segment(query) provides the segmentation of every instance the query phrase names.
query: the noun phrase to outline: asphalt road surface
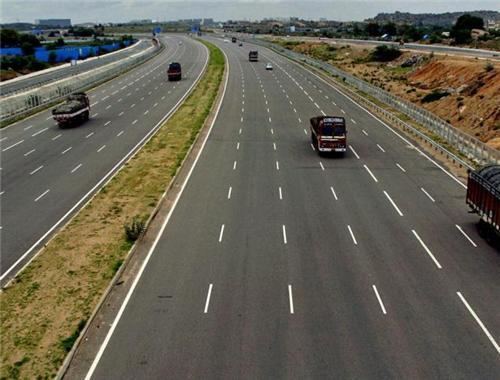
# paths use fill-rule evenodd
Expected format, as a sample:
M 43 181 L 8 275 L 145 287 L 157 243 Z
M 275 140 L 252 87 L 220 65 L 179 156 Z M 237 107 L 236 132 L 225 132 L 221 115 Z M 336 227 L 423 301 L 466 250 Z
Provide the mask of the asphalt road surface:
M 89 92 L 91 104 L 91 119 L 79 127 L 60 129 L 53 120 L 49 109 L 2 130 L 1 137 L 1 177 L 0 200 L 2 208 L 1 215 L 1 253 L 0 262 L 2 280 L 12 276 L 19 268 L 51 234 L 56 226 L 62 225 L 109 177 L 150 133 L 160 120 L 169 113 L 199 77 L 208 59 L 208 51 L 202 44 L 186 37 L 171 36 L 164 38 L 166 49 L 153 59 L 133 70 L 104 84 Z M 170 61 L 179 61 L 183 68 L 183 80 L 176 82 L 168 82 L 166 72 Z
M 2 82 L 0 86 L 0 94 L 3 96 L 29 89 L 42 85 L 74 75 L 88 71 L 119 60 L 131 55 L 140 53 L 151 46 L 151 41 L 144 39 L 139 41 L 139 43 L 123 51 L 118 51 L 112 54 L 108 54 L 95 59 L 80 61 L 74 66 L 69 66 L 32 76 L 24 77 L 14 80 Z
M 260 62 L 248 63 L 249 44 L 242 47 L 216 40 L 229 59 L 229 79 L 222 107 L 202 154 L 143 273 L 114 322 L 86 377 L 94 379 L 204 379 L 407 378 L 498 379 L 500 375 L 500 350 L 498 346 L 500 330 L 500 255 L 476 234 L 476 217 L 467 213 L 464 202 L 465 186 L 412 144 L 311 73 L 271 51 L 259 47 Z M 309 117 L 322 114 L 346 116 L 350 148 L 344 158 L 321 157 L 312 149 L 308 127 Z M 266 62 L 272 62 L 275 70 L 265 71 Z

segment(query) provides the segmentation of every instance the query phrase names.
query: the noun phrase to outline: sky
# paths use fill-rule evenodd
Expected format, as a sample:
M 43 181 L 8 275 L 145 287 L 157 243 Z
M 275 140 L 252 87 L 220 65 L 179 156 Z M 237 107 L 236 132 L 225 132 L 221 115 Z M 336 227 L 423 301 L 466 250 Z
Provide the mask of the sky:
M 32 22 L 36 19 L 55 18 L 70 18 L 72 23 L 93 22 L 124 22 L 136 19 L 151 19 L 161 21 L 195 18 L 211 18 L 222 21 L 230 19 L 261 19 L 267 17 L 298 17 L 308 19 L 318 19 L 322 17 L 333 20 L 344 21 L 355 20 L 360 21 L 373 16 L 380 12 L 392 12 L 396 11 L 418 13 L 435 13 L 478 10 L 493 10 L 500 11 L 500 1 L 480 0 L 353 0 L 346 1 L 326 0 L 193 0 L 186 1 L 170 0 L 40 0 L 0 0 L 0 23 L 19 22 Z

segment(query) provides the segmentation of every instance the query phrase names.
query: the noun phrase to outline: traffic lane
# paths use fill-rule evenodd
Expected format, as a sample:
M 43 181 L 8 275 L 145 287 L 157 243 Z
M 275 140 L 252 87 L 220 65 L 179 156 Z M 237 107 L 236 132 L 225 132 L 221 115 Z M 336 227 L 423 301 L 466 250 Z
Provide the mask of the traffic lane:
M 165 58 L 171 55 L 178 49 L 178 45 L 174 43 L 169 43 L 161 53 L 147 62 L 116 78 L 110 80 L 97 87 L 86 92 L 91 100 L 91 110 L 95 106 L 95 102 L 105 96 L 105 93 L 101 98 L 95 99 L 102 91 L 108 92 L 108 95 L 117 90 L 121 92 L 125 90 L 124 86 L 141 76 L 146 76 L 151 74 L 151 70 L 158 70 L 160 65 L 165 64 Z M 5 140 L 1 142 L 4 147 L 8 142 L 12 143 L 18 140 L 27 138 L 40 129 L 53 124 L 51 110 L 45 110 L 2 129 L 2 136 Z
M 341 182 L 343 182 L 351 184 L 351 185 L 348 191 L 346 188 L 346 191 L 352 192 L 353 190 L 352 184 L 356 182 L 354 182 L 356 176 L 361 175 L 367 176 L 363 172 L 365 171 L 360 168 L 362 170 L 358 170 L 358 174 L 351 180 L 346 180 Z M 356 196 L 352 199 L 351 200 L 353 203 L 357 201 L 359 203 L 361 198 L 361 200 L 373 198 L 373 195 L 369 196 L 365 194 L 366 195 L 360 195 Z M 365 182 L 365 184 L 358 186 L 354 187 L 357 189 L 357 188 L 361 189 L 365 189 L 369 188 L 369 184 Z M 380 234 L 375 233 L 372 238 L 368 240 L 373 243 L 375 237 L 384 235 Z M 311 161 L 312 167 L 315 167 L 317 171 L 320 171 L 320 167 L 316 165 L 316 162 L 312 163 Z M 285 121 L 281 124 L 285 125 L 288 125 L 293 123 L 292 119 L 287 122 Z M 388 213 L 388 217 L 391 212 L 393 212 L 389 203 L 389 208 L 385 211 Z M 401 232 L 398 233 L 392 234 L 388 235 L 390 236 L 401 236 Z M 299 163 L 303 163 L 305 159 L 299 159 L 296 164 L 299 165 Z M 414 269 L 416 266 L 412 265 L 408 270 Z M 307 153 L 311 154 L 311 150 L 307 149 Z M 286 156 L 289 157 L 293 157 L 293 153 Z M 361 231 L 365 232 L 366 228 L 365 228 L 361 228 Z M 339 194 L 339 198 L 341 196 L 339 191 L 336 192 Z M 440 301 L 436 303 L 438 305 L 442 302 Z M 382 223 L 382 225 L 387 225 L 387 223 Z M 286 115 L 286 113 L 284 113 L 280 115 Z M 360 209 L 360 215 L 362 210 L 364 209 Z M 336 170 L 339 168 L 332 168 Z M 357 215 L 355 212 L 352 214 Z M 293 177 L 297 179 L 297 176 Z M 372 179 L 368 179 L 369 182 Z M 378 215 L 375 212 L 374 215 Z M 289 218 L 293 220 L 295 218 Z M 373 201 L 370 201 L 370 205 L 371 203 Z M 278 136 L 280 136 L 279 134 L 278 132 Z M 349 211 L 352 212 L 353 210 Z M 370 177 L 365 177 L 368 178 Z M 326 190 L 326 185 L 325 188 Z
M 189 373 L 188 367 L 204 357 L 196 356 L 195 361 L 188 348 L 202 347 L 203 343 L 199 336 L 205 334 L 204 322 L 208 316 L 204 312 L 209 283 L 217 280 L 210 275 L 214 264 L 214 253 L 218 252 L 225 236 L 223 234 L 219 243 L 220 227 L 225 217 L 227 207 L 221 206 L 230 201 L 225 198 L 228 179 L 232 174 L 231 161 L 227 157 L 235 158 L 234 144 L 228 144 L 227 140 L 236 137 L 232 132 L 232 124 L 220 124 L 218 120 L 212 131 L 218 131 L 218 136 L 210 136 L 205 148 L 164 233 L 128 305 L 92 378 L 132 378 L 137 375 L 146 373 L 150 376 L 156 376 L 160 373 L 168 373 L 172 376 L 180 371 L 185 374 Z M 160 315 L 160 320 L 155 320 L 158 313 L 153 310 L 157 301 L 151 298 L 158 293 L 172 296 L 170 303 L 175 303 L 166 311 L 168 316 Z M 238 72 L 230 70 L 229 83 L 239 83 L 240 79 Z M 143 324 L 146 319 L 151 329 L 136 328 Z M 206 183 L 214 183 L 210 190 L 206 192 Z M 137 353 L 141 359 L 142 367 L 137 366 Z M 182 340 L 184 344 L 180 347 L 176 344 Z M 159 353 L 163 360 L 155 360 Z M 165 357 L 173 359 L 165 361 Z
M 27 197 L 20 198 L 19 191 L 6 192 L 2 197 L 10 196 L 12 200 L 7 208 L 3 208 L 3 244 L 4 252 L 10 253 L 2 255 L 2 265 L 4 272 L 7 268 L 7 262 L 13 263 L 48 229 L 45 216 L 40 215 L 41 223 L 31 223 L 29 227 L 21 231 L 14 227 L 21 221 L 33 218 L 30 208 L 25 208 L 26 204 L 43 203 L 47 206 L 54 224 L 61 217 L 93 187 L 100 177 L 112 169 L 117 162 L 136 144 L 165 113 L 165 105 L 162 104 L 149 114 L 144 123 L 134 123 L 136 119 L 127 123 L 129 129 L 128 134 L 124 127 L 119 133 L 112 132 L 112 128 L 106 131 L 118 143 L 106 145 L 97 139 L 88 138 L 94 152 L 90 158 L 87 146 L 76 146 L 69 152 L 66 148 L 58 153 L 58 168 L 43 168 L 46 173 L 52 173 L 53 176 L 43 175 L 41 171 L 33 176 L 39 189 L 38 193 L 32 186 L 23 186 L 21 193 L 32 192 Z M 58 207 L 52 207 L 51 203 L 46 200 L 52 197 L 59 197 Z M 84 182 L 83 187 L 75 186 L 72 180 L 77 173 L 78 182 Z M 181 81 L 181 87 L 190 85 L 191 81 Z M 171 107 L 177 100 L 173 99 L 166 104 Z M 113 128 L 119 129 L 121 125 L 117 125 Z M 76 159 L 78 153 L 81 160 Z M 69 183 L 64 186 L 66 179 Z M 57 180 L 61 175 L 63 179 Z M 70 159 L 68 155 L 73 155 Z M 80 191 L 75 191 L 76 187 Z M 84 176 L 80 177 L 83 172 Z
M 14 92 L 25 90 L 73 75 L 79 74 L 119 60 L 127 57 L 133 54 L 137 54 L 151 46 L 151 42 L 140 40 L 140 43 L 123 52 L 118 51 L 118 52 L 108 57 L 109 56 L 104 55 L 90 61 L 81 61 L 75 66 L 71 66 L 32 77 L 10 83 L 6 82 L 0 87 L 2 96 L 4 96 Z

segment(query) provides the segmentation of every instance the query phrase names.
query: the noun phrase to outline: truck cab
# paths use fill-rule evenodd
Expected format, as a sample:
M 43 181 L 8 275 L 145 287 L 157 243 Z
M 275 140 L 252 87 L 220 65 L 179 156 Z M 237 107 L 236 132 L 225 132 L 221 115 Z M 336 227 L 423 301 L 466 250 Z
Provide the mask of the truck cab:
M 170 62 L 167 72 L 168 80 L 171 81 L 177 81 L 182 79 L 181 65 L 177 62 L 172 62 L 171 64 Z
M 345 120 L 343 117 L 335 116 L 318 116 L 310 119 L 311 141 L 314 147 L 320 154 L 326 152 L 333 152 L 344 153 L 347 149 L 347 133 Z

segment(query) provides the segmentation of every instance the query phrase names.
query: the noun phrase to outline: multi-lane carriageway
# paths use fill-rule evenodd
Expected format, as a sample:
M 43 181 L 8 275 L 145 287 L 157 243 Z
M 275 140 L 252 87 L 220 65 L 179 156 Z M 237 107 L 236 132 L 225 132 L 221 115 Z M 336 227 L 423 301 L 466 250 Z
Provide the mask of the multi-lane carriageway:
M 171 36 L 163 38 L 166 48 L 154 58 L 139 67 L 100 86 L 89 92 L 91 103 L 91 120 L 76 128 L 61 129 L 55 125 L 49 109 L 2 130 L 1 139 L 1 177 L 0 200 L 2 208 L 1 215 L 2 252 L 0 262 L 2 280 L 7 280 L 19 270 L 47 238 L 86 202 L 154 131 L 164 117 L 178 104 L 202 73 L 208 58 L 208 51 L 202 44 L 186 37 Z M 179 61 L 183 65 L 184 79 L 179 82 L 167 82 L 166 70 L 170 61 Z
M 500 283 L 498 254 L 477 235 L 474 225 L 476 218 L 468 214 L 464 202 L 465 186 L 408 140 L 342 95 L 314 74 L 268 50 L 260 48 L 260 63 L 248 63 L 248 47 L 212 39 L 227 55 L 229 71 L 222 105 L 197 163 L 136 278 L 110 326 L 107 336 L 79 376 L 96 379 L 182 378 L 458 378 L 491 379 L 500 377 Z M 348 120 L 350 149 L 344 159 L 320 158 L 309 143 L 308 118 L 321 113 L 345 116 Z M 264 71 L 265 62 L 273 62 L 274 72 Z

